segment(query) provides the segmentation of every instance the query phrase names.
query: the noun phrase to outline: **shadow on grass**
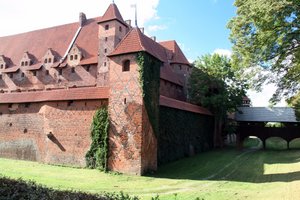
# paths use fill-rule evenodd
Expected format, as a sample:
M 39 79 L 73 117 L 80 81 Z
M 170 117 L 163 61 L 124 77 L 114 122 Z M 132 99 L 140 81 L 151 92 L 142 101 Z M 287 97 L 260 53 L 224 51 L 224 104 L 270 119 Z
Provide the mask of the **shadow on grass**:
M 187 158 L 160 166 L 157 172 L 151 177 L 162 178 L 177 179 L 200 180 L 208 180 L 231 181 L 256 183 L 277 182 L 290 182 L 300 180 L 300 150 L 283 150 L 279 151 L 269 150 L 261 150 L 250 148 L 239 151 L 234 148 L 226 148 L 221 150 L 216 150 L 200 154 L 193 157 Z

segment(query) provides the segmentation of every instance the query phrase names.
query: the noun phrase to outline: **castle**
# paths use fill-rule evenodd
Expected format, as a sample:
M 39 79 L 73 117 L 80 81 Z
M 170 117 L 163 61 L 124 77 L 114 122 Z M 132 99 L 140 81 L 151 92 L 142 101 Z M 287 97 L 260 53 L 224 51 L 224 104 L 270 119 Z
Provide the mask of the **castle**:
M 84 13 L 80 13 L 79 22 L 34 31 L 0 38 L 0 157 L 31 160 L 46 163 L 78 166 L 85 167 L 85 155 L 91 145 L 90 132 L 90 127 L 94 113 L 97 109 L 107 106 L 110 118 L 108 169 L 130 174 L 142 174 L 149 170 L 156 170 L 158 164 L 203 151 L 212 148 L 212 136 L 213 118 L 211 113 L 207 110 L 187 102 L 187 83 L 192 67 L 175 41 L 156 42 L 156 38 L 149 38 L 144 33 L 143 28 L 132 27 L 130 20 L 124 21 L 116 5 L 112 2 L 102 17 L 87 19 Z M 141 82 L 141 70 L 145 76 Z

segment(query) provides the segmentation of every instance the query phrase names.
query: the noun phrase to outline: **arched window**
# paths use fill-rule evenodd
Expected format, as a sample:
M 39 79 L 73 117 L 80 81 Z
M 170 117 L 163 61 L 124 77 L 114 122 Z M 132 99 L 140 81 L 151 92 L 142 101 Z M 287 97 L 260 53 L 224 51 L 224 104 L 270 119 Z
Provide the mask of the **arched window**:
M 130 60 L 125 60 L 123 63 L 122 69 L 123 73 L 125 71 L 130 71 Z
M 109 25 L 107 25 L 109 24 L 105 25 L 105 30 L 108 30 L 109 29 Z
M 70 60 L 73 60 L 73 55 L 70 55 Z
M 122 28 L 123 27 L 119 26 L 119 32 L 122 32 Z
M 51 63 L 52 61 L 52 59 L 50 57 L 48 60 L 48 63 Z
M 44 61 L 44 63 L 47 63 L 48 62 L 47 57 Z
M 26 60 L 25 62 L 25 66 L 28 66 L 28 62 Z

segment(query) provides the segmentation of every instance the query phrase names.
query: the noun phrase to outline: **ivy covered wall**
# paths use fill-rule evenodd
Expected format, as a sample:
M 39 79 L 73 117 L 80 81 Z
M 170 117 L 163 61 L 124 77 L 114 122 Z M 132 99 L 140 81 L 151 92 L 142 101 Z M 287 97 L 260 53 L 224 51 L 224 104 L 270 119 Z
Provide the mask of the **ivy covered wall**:
M 160 130 L 158 140 L 158 165 L 179 159 L 188 156 L 202 152 L 213 148 L 213 136 L 214 120 L 212 116 L 208 116 L 176 109 L 162 106 L 161 105 L 159 115 L 159 128 Z

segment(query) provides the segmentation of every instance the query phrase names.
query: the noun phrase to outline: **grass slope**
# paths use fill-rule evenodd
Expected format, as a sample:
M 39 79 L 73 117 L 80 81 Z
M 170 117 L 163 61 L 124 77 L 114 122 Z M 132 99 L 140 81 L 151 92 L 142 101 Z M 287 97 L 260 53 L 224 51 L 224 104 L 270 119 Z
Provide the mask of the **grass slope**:
M 33 180 L 40 184 L 59 189 L 71 189 L 85 191 L 95 193 L 106 191 L 107 192 L 117 192 L 122 191 L 129 194 L 138 196 L 143 199 L 150 199 L 158 194 L 161 199 L 186 199 L 190 200 L 198 198 L 207 200 L 243 199 L 299 199 L 300 195 L 300 150 L 280 151 L 269 151 L 253 150 L 237 151 L 233 149 L 228 149 L 209 152 L 162 166 L 155 175 L 144 177 L 111 174 L 107 174 L 94 170 L 45 165 L 33 162 L 4 159 L 0 158 L 0 174 L 14 178 L 22 178 L 25 180 Z

